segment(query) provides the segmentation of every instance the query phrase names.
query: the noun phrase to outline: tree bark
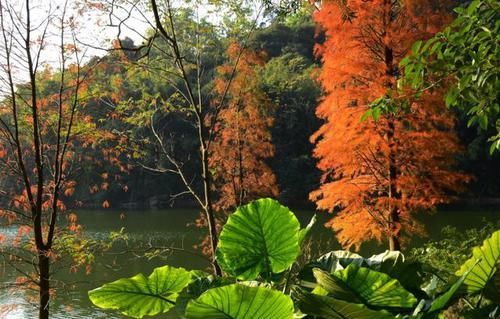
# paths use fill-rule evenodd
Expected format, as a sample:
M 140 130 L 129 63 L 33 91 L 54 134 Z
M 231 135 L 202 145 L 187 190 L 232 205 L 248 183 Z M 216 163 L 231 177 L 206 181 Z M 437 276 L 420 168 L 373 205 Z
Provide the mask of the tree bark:
M 397 166 L 396 159 L 396 154 L 394 136 L 395 130 L 394 119 L 390 118 L 388 121 L 388 127 L 387 138 L 389 146 L 390 153 L 389 154 L 389 202 L 389 235 L 389 250 L 400 250 L 399 233 L 399 225 L 400 221 L 398 208 L 391 201 L 394 199 L 400 199 L 400 195 L 397 189 L 396 180 L 397 182 L 398 176 Z
M 389 160 L 388 167 L 389 191 L 388 189 L 389 207 L 388 211 L 389 215 L 388 221 L 389 221 L 388 229 L 389 247 L 391 251 L 396 250 L 400 250 L 399 231 L 399 224 L 400 220 L 399 215 L 399 209 L 392 203 L 393 199 L 400 199 L 400 195 L 397 189 L 398 169 L 397 170 L 396 153 L 397 153 L 395 137 L 395 115 L 389 115 L 387 122 L 387 141 L 389 149 L 388 160 Z M 394 78 L 396 80 L 394 61 L 394 53 L 392 48 L 386 45 L 384 47 L 384 54 L 385 72 L 388 79 Z M 390 27 L 391 13 L 393 9 L 393 2 L 389 0 L 384 0 L 384 6 L 385 10 L 384 15 L 384 26 L 385 30 Z M 387 81 L 386 86 L 388 90 L 392 90 L 394 85 L 392 81 Z M 386 33 L 384 30 L 384 37 Z
M 201 137 L 200 143 L 201 143 L 202 170 L 202 174 L 204 193 L 204 197 L 205 205 L 204 210 L 206 215 L 209 231 L 210 240 L 211 244 L 212 262 L 214 273 L 219 276 L 222 276 L 222 271 L 216 260 L 216 251 L 218 243 L 218 237 L 215 218 L 214 214 L 213 207 L 211 192 L 211 178 L 209 170 L 208 156 L 204 141 Z
M 49 319 L 49 313 L 50 291 L 50 261 L 45 251 L 39 251 L 38 256 L 39 278 L 39 319 Z
M 390 236 L 389 239 L 389 250 L 394 251 L 400 251 L 401 249 L 400 243 L 398 237 L 396 236 Z

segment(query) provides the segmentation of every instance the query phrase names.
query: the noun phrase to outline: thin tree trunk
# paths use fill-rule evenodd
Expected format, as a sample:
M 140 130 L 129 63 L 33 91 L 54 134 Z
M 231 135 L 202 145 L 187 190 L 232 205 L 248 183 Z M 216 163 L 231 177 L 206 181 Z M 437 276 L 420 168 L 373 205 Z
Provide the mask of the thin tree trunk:
M 401 249 L 400 243 L 398 237 L 396 236 L 390 236 L 389 239 L 389 250 L 394 251 L 400 251 Z
M 238 202 L 237 200 L 236 204 L 238 207 L 242 205 L 244 200 L 245 195 L 244 180 L 243 155 L 243 148 L 241 136 L 240 125 L 240 107 L 241 107 L 240 103 L 238 103 L 237 114 L 237 134 L 238 156 L 238 168 L 239 176 L 238 174 L 239 183 L 239 187 Z
M 395 115 L 389 115 L 387 127 L 387 141 L 389 149 L 389 163 L 388 167 L 389 179 L 389 215 L 388 222 L 389 220 L 388 230 L 389 248 L 391 251 L 396 250 L 400 250 L 399 231 L 399 225 L 400 221 L 399 214 L 399 209 L 391 202 L 395 199 L 396 200 L 400 199 L 400 195 L 397 189 L 398 169 L 397 170 L 396 155 L 397 151 L 395 137 Z M 388 78 L 395 78 L 394 56 L 393 49 L 386 45 L 384 48 L 384 53 L 385 73 Z M 387 29 L 390 27 L 391 15 L 393 8 L 393 2 L 390 0 L 384 0 L 384 37 Z M 388 81 L 386 86 L 388 90 L 392 89 L 393 85 L 392 81 Z
M 389 157 L 389 218 L 389 250 L 401 250 L 399 239 L 399 225 L 400 221 L 398 208 L 391 202 L 393 199 L 400 200 L 400 195 L 397 189 L 396 180 L 397 182 L 398 175 L 395 156 L 396 154 L 394 136 L 395 130 L 394 119 L 390 118 L 388 121 L 388 129 L 387 138 L 390 150 Z
M 203 138 L 200 142 L 201 146 L 200 148 L 202 160 L 202 178 L 203 182 L 205 207 L 204 208 L 207 220 L 211 245 L 212 261 L 214 271 L 217 276 L 222 276 L 222 271 L 218 264 L 216 260 L 216 251 L 218 243 L 218 237 L 215 218 L 214 214 L 213 207 L 211 192 L 211 178 L 209 170 L 209 166 L 207 152 Z
M 45 251 L 39 251 L 38 257 L 39 277 L 40 282 L 39 283 L 39 319 L 48 319 L 49 317 L 50 288 L 50 261 Z

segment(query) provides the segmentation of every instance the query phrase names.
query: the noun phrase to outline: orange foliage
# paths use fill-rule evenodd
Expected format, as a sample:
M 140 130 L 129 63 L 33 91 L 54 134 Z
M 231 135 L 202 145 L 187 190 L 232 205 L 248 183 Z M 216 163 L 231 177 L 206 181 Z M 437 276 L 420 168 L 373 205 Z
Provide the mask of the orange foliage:
M 76 214 L 77 213 L 71 212 L 73 213 L 69 213 L 66 218 L 68 223 L 68 229 L 72 232 L 76 233 L 80 233 L 82 230 L 82 226 L 78 224 L 78 218 Z
M 102 207 L 106 209 L 110 207 L 110 204 L 108 200 L 105 200 L 104 202 L 103 200 Z
M 443 105 L 443 91 L 427 91 L 418 101 L 394 93 L 399 74 L 398 63 L 408 53 L 414 40 L 427 38 L 443 27 L 449 20 L 447 5 L 442 1 L 404 1 L 400 4 L 386 0 L 346 0 L 346 7 L 328 1 L 314 18 L 325 32 L 326 38 L 324 44 L 317 47 L 317 54 L 323 59 L 323 66 L 319 77 L 326 94 L 317 109 L 317 116 L 326 121 L 311 139 L 317 145 L 313 153 L 319 160 L 318 167 L 323 171 L 322 186 L 310 194 L 310 198 L 316 202 L 317 207 L 333 213 L 336 209 L 340 210 L 327 225 L 333 229 L 344 247 L 358 246 L 370 239 L 381 241 L 391 237 L 399 240 L 410 234 L 425 234 L 423 227 L 414 217 L 414 213 L 424 210 L 430 210 L 437 204 L 448 202 L 451 198 L 450 193 L 460 192 L 470 177 L 453 171 L 455 154 L 461 150 L 457 137 L 453 129 L 455 122 L 453 115 Z M 384 116 L 377 121 L 370 119 L 361 122 L 361 117 L 369 108 L 369 103 L 390 93 L 394 101 L 407 101 L 410 106 L 410 112 Z
M 51 276 L 48 265 L 68 255 L 72 258 L 75 267 L 86 265 L 87 273 L 91 269 L 89 265 L 93 260 L 88 253 L 91 247 L 87 245 L 88 241 L 81 236 L 82 228 L 77 222 L 76 214 L 67 215 L 68 221 L 67 225 L 61 224 L 61 218 L 67 212 L 66 201 L 74 194 L 77 183 L 73 178 L 89 164 L 97 166 L 99 161 L 87 156 L 96 154 L 96 144 L 107 142 L 111 144 L 119 139 L 115 134 L 104 134 L 103 125 L 84 111 L 93 97 L 89 89 L 89 83 L 95 86 L 92 63 L 82 67 L 76 64 L 65 64 L 65 69 L 54 71 L 48 64 L 39 63 L 37 58 L 34 66 L 35 80 L 14 75 L 15 92 L 0 99 L 0 115 L 3 121 L 0 130 L 0 170 L 3 175 L 1 179 L 0 202 L 4 207 L 0 208 L 0 224 L 15 224 L 18 230 L 14 236 L 0 236 L 0 241 L 7 240 L 11 243 L 1 243 L 10 249 L 2 252 L 3 256 L 13 252 L 8 263 L 17 263 L 23 275 L 17 281 L 16 289 L 25 288 L 29 291 L 40 291 L 38 296 L 47 295 L 53 296 L 53 290 L 47 291 L 47 285 L 43 281 Z M 111 152 L 107 158 L 100 154 L 98 160 L 106 160 L 123 170 L 128 169 L 120 161 L 116 152 Z M 69 57 L 79 49 L 72 44 L 63 45 L 64 54 L 68 60 L 77 60 Z M 14 49 L 17 63 L 27 64 L 29 58 L 20 53 L 25 50 Z M 2 78 L 9 78 L 20 66 L 13 68 L 6 65 L 2 70 Z M 107 190 L 107 183 L 100 186 Z M 41 42 L 31 42 L 40 46 Z M 34 257 L 29 259 L 28 253 Z
M 214 208 L 222 213 L 216 216 L 217 231 L 220 231 L 229 210 L 246 203 L 256 198 L 274 196 L 278 196 L 278 187 L 274 173 L 266 163 L 266 159 L 270 158 L 275 154 L 270 129 L 273 123 L 272 116 L 273 107 L 265 94 L 259 88 L 255 69 L 264 64 L 265 54 L 243 50 L 237 43 L 232 43 L 227 50 L 229 61 L 218 68 L 218 77 L 215 81 L 214 98 L 213 106 L 216 113 L 220 105 L 221 98 L 226 93 L 224 101 L 213 126 L 214 129 L 209 151 L 209 164 L 214 180 L 214 190 L 217 196 Z M 202 247 L 205 254 L 210 255 L 210 239 L 207 235 L 199 246 L 195 244 L 195 248 Z M 195 222 L 196 227 L 207 227 L 207 222 L 205 216 L 201 215 Z M 206 118 L 208 128 L 215 115 Z
M 5 157 L 7 155 L 7 151 L 4 146 L 0 144 L 0 159 Z
M 220 103 L 221 98 L 227 90 L 224 106 L 220 111 L 217 123 L 215 125 L 215 135 L 209 152 L 209 164 L 212 169 L 218 198 L 215 209 L 226 209 L 235 207 L 257 198 L 271 196 L 277 196 L 278 192 L 275 176 L 265 161 L 274 155 L 274 150 L 271 134 L 269 130 L 272 124 L 272 105 L 265 94 L 259 89 L 255 69 L 263 64 L 265 55 L 241 49 L 239 45 L 232 43 L 227 51 L 229 62 L 218 68 L 219 76 L 215 83 L 215 102 Z M 236 62 L 238 67 L 233 68 Z

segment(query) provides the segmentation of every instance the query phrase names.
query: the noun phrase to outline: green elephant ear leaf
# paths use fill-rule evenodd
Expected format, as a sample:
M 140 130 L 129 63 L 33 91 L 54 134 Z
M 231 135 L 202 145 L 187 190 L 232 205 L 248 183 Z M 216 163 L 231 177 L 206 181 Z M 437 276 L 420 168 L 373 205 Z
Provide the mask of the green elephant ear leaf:
M 303 243 L 310 233 L 317 220 L 317 216 L 315 215 L 314 214 L 307 226 L 299 231 L 299 244 L 301 247 Z
M 218 258 L 224 262 L 220 264 L 225 272 L 242 280 L 252 280 L 261 274 L 268 279 L 275 273 L 283 272 L 291 266 L 300 253 L 299 238 L 300 224 L 296 217 L 289 209 L 273 199 L 267 198 L 257 200 L 239 208 L 229 218 L 221 233 L 218 248 Z
M 332 251 L 318 258 L 314 263 L 318 265 L 318 267 L 331 273 L 340 270 L 344 269 L 349 265 L 353 264 L 358 266 L 362 266 L 364 262 L 364 258 L 358 254 L 349 251 L 339 250 L 337 251 Z
M 407 261 L 402 253 L 398 251 L 390 251 L 388 250 L 383 253 L 369 257 L 370 258 L 365 259 L 365 264 L 371 269 L 388 274 L 388 275 L 397 280 L 407 289 L 413 292 L 419 292 L 424 280 L 421 264 L 417 262 Z
M 433 300 L 427 312 L 430 313 L 435 313 L 447 307 L 450 302 L 457 294 L 457 293 L 469 274 L 477 265 L 477 262 L 473 267 L 464 273 L 449 289 Z
M 184 316 L 188 319 L 252 319 L 256 318 L 277 319 L 287 319 L 293 317 L 294 307 L 292 300 L 286 295 L 276 290 L 260 287 L 252 287 L 247 285 L 235 284 L 225 286 L 208 290 L 198 298 L 189 302 Z
M 191 273 L 183 268 L 176 268 L 168 266 L 156 268 L 149 277 L 139 274 L 130 278 L 125 278 L 106 284 L 96 289 L 89 291 L 89 297 L 93 304 L 101 308 L 117 310 L 123 314 L 135 318 L 141 318 L 145 316 L 152 316 L 169 311 L 175 304 L 179 292 L 183 290 L 189 283 L 191 279 Z
M 381 254 L 373 255 L 365 260 L 366 264 L 372 269 L 377 270 L 384 270 L 384 272 L 389 271 L 393 268 L 398 264 L 404 262 L 404 255 L 399 251 L 393 251 L 387 250 Z
M 464 281 L 464 284 L 468 293 L 476 293 L 481 292 L 485 294 L 485 296 L 496 302 L 500 302 L 500 275 L 498 270 L 500 266 L 500 230 L 498 230 L 483 242 L 482 246 L 473 248 L 473 255 L 470 259 L 466 261 L 456 273 L 457 276 L 461 276 L 470 270 L 470 271 Z
M 340 279 L 332 275 L 327 272 L 317 268 L 313 269 L 314 276 L 319 286 L 315 288 L 316 292 L 320 287 L 318 294 L 324 294 L 324 292 L 333 297 L 337 299 L 348 301 L 354 303 L 361 303 L 363 302 L 353 290 L 346 284 Z
M 232 284 L 235 283 L 235 279 L 223 277 L 214 276 L 209 274 L 203 273 L 197 273 L 192 271 L 192 279 L 191 283 L 187 286 L 180 292 L 176 301 L 176 311 L 182 316 L 184 315 L 187 305 L 189 301 L 197 298 L 206 291 L 210 289 Z
M 324 296 L 308 293 L 301 289 L 296 289 L 293 293 L 300 311 L 306 314 L 327 319 L 395 319 L 392 315 L 385 311 L 377 311 L 367 308 L 366 305 L 353 303 L 333 298 L 328 296 Z
M 346 269 L 335 272 L 332 276 L 340 280 L 358 296 L 362 300 L 364 304 L 377 307 L 382 307 L 404 309 L 411 308 L 416 304 L 417 300 L 413 294 L 408 291 L 395 279 L 384 273 L 378 272 L 368 268 L 349 265 Z M 317 282 L 326 289 L 327 287 L 323 286 L 322 282 Z
M 219 247 L 216 251 L 216 257 L 215 257 L 218 264 L 224 271 L 225 273 L 232 274 L 231 268 L 227 263 L 224 256 L 221 251 Z M 220 247 L 220 244 L 219 245 Z
M 313 274 L 313 270 L 318 268 L 327 272 L 332 273 L 338 270 L 342 270 L 350 264 L 354 264 L 358 266 L 362 266 L 364 261 L 363 257 L 357 254 L 347 251 L 339 250 L 337 251 L 332 251 L 307 264 L 299 273 L 300 285 L 312 289 L 316 287 L 316 280 Z

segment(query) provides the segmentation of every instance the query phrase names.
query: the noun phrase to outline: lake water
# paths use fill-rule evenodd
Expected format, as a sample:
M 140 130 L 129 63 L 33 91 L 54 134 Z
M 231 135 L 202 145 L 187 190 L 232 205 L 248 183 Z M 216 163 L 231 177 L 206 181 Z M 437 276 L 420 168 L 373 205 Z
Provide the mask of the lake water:
M 59 319 L 74 318 L 107 318 L 112 319 L 124 317 L 111 312 L 102 311 L 92 306 L 87 297 L 87 291 L 102 284 L 119 278 L 132 276 L 140 272 L 149 275 L 154 268 L 167 264 L 183 267 L 187 269 L 206 269 L 210 266 L 204 259 L 190 253 L 178 252 L 149 260 L 135 256 L 131 253 L 121 254 L 119 249 L 118 254 L 98 256 L 96 263 L 91 274 L 87 275 L 82 272 L 71 273 L 66 269 L 62 269 L 55 274 L 54 279 L 66 283 L 65 287 L 59 290 L 51 306 L 51 318 Z M 198 215 L 196 210 L 175 210 L 159 211 L 125 211 L 125 218 L 121 219 L 120 214 L 124 211 L 79 211 L 79 221 L 85 228 L 86 234 L 98 238 L 104 238 L 112 231 L 117 231 L 124 227 L 128 235 L 131 247 L 145 246 L 149 243 L 159 246 L 183 247 L 187 250 L 196 251 L 192 247 L 204 236 L 205 232 L 192 226 L 188 226 Z M 485 220 L 496 221 L 500 219 L 500 210 L 445 210 L 430 216 L 426 216 L 424 220 L 431 238 L 439 238 L 441 228 L 447 225 L 452 225 L 462 229 L 481 227 Z M 37 318 L 35 309 L 26 302 L 24 296 L 12 291 L 0 291 L 0 318 L 13 319 Z M 329 216 L 324 213 L 318 213 L 319 221 L 314 232 L 313 242 L 318 245 L 322 245 L 322 250 L 333 250 L 341 248 L 332 238 L 333 234 L 321 225 Z M 0 283 L 12 282 L 17 274 L 4 264 L 0 264 Z M 373 243 L 362 248 L 362 253 L 367 255 L 384 251 L 386 247 L 379 247 Z M 296 214 L 303 225 L 307 224 L 314 212 L 297 210 Z M 2 313 L 2 308 L 12 304 L 18 305 L 13 309 Z M 424 239 L 414 239 L 410 246 L 420 245 Z M 0 233 L 15 232 L 16 229 L 0 228 Z M 176 318 L 175 312 L 161 318 Z

